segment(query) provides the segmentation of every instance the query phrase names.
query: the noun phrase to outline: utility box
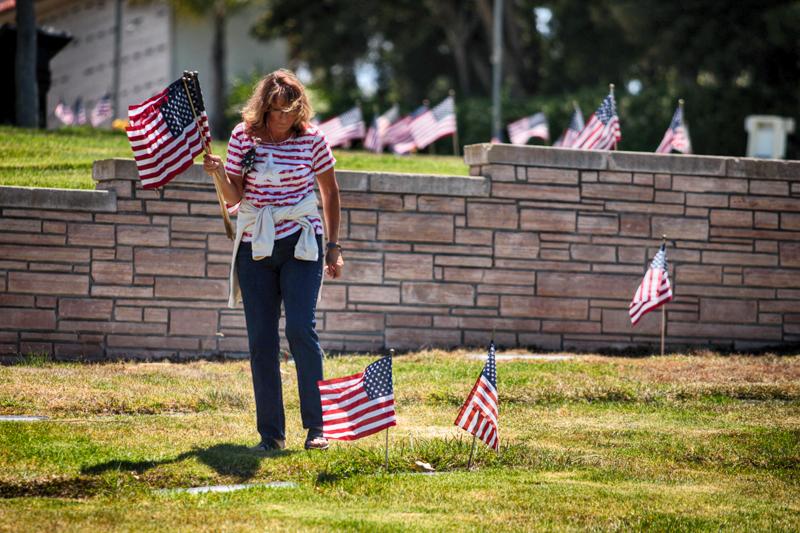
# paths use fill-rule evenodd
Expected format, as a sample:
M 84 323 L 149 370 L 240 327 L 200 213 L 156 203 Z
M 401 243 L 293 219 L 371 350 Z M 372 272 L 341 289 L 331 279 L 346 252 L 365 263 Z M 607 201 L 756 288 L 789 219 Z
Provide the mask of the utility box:
M 786 135 L 793 133 L 795 128 L 795 121 L 791 118 L 768 115 L 751 115 L 745 118 L 745 129 L 748 133 L 747 157 L 775 159 L 784 159 L 786 151 Z

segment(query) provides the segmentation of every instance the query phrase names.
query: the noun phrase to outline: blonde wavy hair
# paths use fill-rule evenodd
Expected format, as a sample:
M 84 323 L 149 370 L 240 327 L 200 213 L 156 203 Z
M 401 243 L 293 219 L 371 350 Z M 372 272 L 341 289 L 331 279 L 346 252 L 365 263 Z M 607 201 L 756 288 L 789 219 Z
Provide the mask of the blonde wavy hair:
M 288 103 L 288 111 L 296 111 L 297 115 L 292 127 L 296 135 L 301 135 L 308 129 L 313 113 L 304 85 L 298 80 L 294 73 L 286 69 L 279 69 L 268 74 L 257 84 L 253 93 L 243 108 L 241 115 L 248 132 L 266 126 L 267 114 L 275 102 L 282 98 Z

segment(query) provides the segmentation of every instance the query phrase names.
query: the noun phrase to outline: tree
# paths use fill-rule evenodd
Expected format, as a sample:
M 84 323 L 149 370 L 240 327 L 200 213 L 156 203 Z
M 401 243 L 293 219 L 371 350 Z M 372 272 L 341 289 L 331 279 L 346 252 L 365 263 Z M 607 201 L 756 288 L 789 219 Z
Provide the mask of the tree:
M 250 0 L 168 0 L 177 13 L 202 18 L 210 16 L 213 24 L 212 49 L 212 81 L 215 97 L 211 105 L 210 116 L 213 135 L 218 138 L 227 136 L 225 112 L 227 95 L 226 29 L 228 17 L 240 9 L 253 2 Z
M 283 37 L 288 41 L 290 57 L 295 65 L 304 64 L 310 67 L 315 76 L 315 83 L 336 99 L 343 90 L 350 94 L 355 88 L 355 71 L 360 63 L 372 63 L 378 72 L 378 97 L 418 103 L 422 98 L 438 98 L 454 87 L 464 97 L 488 94 L 491 87 L 491 0 L 371 0 L 326 0 L 299 4 L 291 0 L 273 0 L 253 29 L 256 36 L 263 38 Z M 521 95 L 535 86 L 536 77 L 531 75 L 531 59 L 537 57 L 539 45 L 533 22 L 533 3 L 526 0 L 511 0 L 506 2 L 506 45 L 511 52 L 504 55 L 509 84 L 514 92 Z
M 800 115 L 800 31 L 800 0 L 706 0 L 667 2 L 660 0 L 505 0 L 504 40 L 504 120 L 509 121 L 538 110 L 547 112 L 554 133 L 564 127 L 575 99 L 588 116 L 598 105 L 611 83 L 615 83 L 623 130 L 622 150 L 654 151 L 670 120 L 678 98 L 684 98 L 696 153 L 743 156 L 745 148 L 744 117 L 750 114 Z M 355 77 L 361 64 L 370 63 L 377 73 L 378 90 L 374 100 L 382 109 L 388 101 L 401 103 L 406 110 L 416 107 L 423 98 L 440 99 L 452 88 L 457 89 L 460 139 L 468 143 L 489 140 L 488 99 L 491 84 L 492 0 L 323 0 L 301 3 L 290 0 L 272 0 L 253 28 L 257 37 L 285 37 L 293 66 L 306 65 L 313 71 L 314 87 L 326 95 L 333 112 L 342 111 L 361 95 Z M 550 9 L 550 28 L 537 28 L 535 8 Z M 787 157 L 800 157 L 800 134 L 790 135 Z M 638 81 L 643 89 L 635 94 L 626 90 L 629 82 Z
M 16 15 L 17 33 L 15 67 L 16 93 L 16 122 L 18 126 L 33 128 L 38 127 L 39 123 L 37 72 L 37 33 L 34 0 L 17 0 L 16 5 Z

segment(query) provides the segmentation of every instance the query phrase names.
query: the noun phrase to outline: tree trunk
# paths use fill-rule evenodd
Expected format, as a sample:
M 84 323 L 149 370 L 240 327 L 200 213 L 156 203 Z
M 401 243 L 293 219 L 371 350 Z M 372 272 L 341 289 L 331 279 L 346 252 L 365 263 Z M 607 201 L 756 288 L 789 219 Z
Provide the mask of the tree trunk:
M 438 20 L 453 54 L 460 91 L 461 95 L 468 95 L 472 93 L 467 44 L 477 25 L 477 20 L 471 9 L 466 9 L 458 2 L 449 2 L 441 0 L 428 1 L 428 7 L 433 16 Z
M 16 13 L 17 33 L 15 67 L 16 93 L 16 122 L 18 126 L 33 128 L 39 127 L 38 120 L 37 51 L 37 36 L 34 0 L 17 0 L 16 5 Z
M 214 7 L 213 19 L 214 29 L 212 48 L 212 54 L 214 98 L 212 105 L 211 120 L 212 133 L 215 138 L 225 138 L 226 134 L 225 108 L 227 100 L 226 67 L 226 12 L 224 0 L 217 0 Z

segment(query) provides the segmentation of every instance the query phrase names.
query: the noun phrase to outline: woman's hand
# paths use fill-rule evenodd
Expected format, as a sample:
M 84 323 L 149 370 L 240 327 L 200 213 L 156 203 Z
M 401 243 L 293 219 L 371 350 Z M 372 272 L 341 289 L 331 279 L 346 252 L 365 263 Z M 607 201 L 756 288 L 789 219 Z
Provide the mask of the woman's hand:
M 205 154 L 203 161 L 203 166 L 204 170 L 207 174 L 211 175 L 220 168 L 222 167 L 222 159 L 220 156 L 209 154 Z
M 325 270 L 329 277 L 336 279 L 342 276 L 344 261 L 341 255 L 341 251 L 337 248 L 332 248 L 327 250 L 325 257 L 326 267 L 325 265 Z

